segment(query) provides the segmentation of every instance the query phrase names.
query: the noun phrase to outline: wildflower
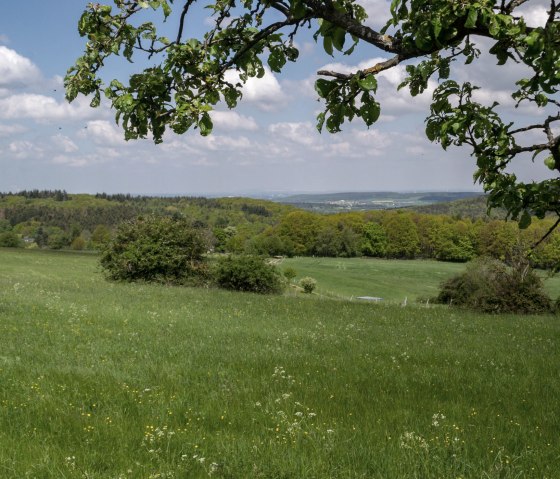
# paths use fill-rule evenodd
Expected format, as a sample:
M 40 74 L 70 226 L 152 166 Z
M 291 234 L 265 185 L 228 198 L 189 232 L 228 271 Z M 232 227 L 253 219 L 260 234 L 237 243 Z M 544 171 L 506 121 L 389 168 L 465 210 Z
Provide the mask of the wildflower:
M 432 417 L 432 426 L 437 427 L 440 425 L 440 421 L 442 421 L 446 418 L 445 417 L 443 414 L 439 413 L 435 413 Z

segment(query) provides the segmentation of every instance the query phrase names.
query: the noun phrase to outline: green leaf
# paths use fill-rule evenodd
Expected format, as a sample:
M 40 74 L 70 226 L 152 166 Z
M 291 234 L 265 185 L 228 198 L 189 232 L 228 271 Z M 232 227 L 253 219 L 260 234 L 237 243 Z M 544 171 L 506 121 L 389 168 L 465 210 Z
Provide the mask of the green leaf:
M 442 29 L 442 24 L 439 15 L 432 20 L 432 25 L 434 36 L 437 40 L 440 34 Z
M 198 123 L 199 129 L 200 127 L 200 132 L 202 136 L 206 136 L 210 134 L 212 131 L 213 127 L 213 123 L 208 113 L 204 113 L 201 117 Z
M 544 164 L 551 170 L 555 170 L 556 166 L 556 163 L 554 157 L 551 155 L 544 159 Z
M 329 36 L 325 36 L 323 40 L 323 46 L 326 53 L 332 56 L 333 54 L 333 45 L 332 38 Z
M 316 127 L 319 133 L 323 132 L 322 131 L 325 120 L 325 112 L 320 112 L 317 116 L 317 123 Z
M 291 8 L 292 14 L 294 18 L 299 19 L 303 17 L 306 13 L 307 10 L 304 3 L 300 0 L 296 0 L 292 2 Z
M 362 89 L 367 91 L 376 90 L 377 86 L 377 81 L 374 75 L 370 74 L 365 77 L 358 80 L 358 84 Z
M 529 212 L 525 209 L 522 214 L 518 224 L 520 229 L 526 229 L 531 223 L 531 216 Z
M 425 133 L 426 131 L 426 135 L 431 142 L 435 141 L 437 137 L 438 131 L 438 125 L 434 122 L 428 122 L 426 128 Z
M 346 31 L 341 28 L 336 28 L 333 33 L 332 38 L 332 42 L 334 46 L 338 51 L 342 51 L 344 47 Z
M 268 58 L 268 64 L 273 72 L 280 72 L 282 68 L 286 62 L 286 58 L 283 52 L 279 49 L 275 49 L 271 51 L 271 52 Z
M 478 16 L 478 11 L 475 7 L 471 7 L 469 10 L 466 22 L 465 23 L 465 27 L 468 28 L 475 28 L 477 22 Z
M 371 99 L 370 102 L 363 105 L 359 112 L 360 115 L 367 125 L 369 126 L 376 122 L 379 118 L 381 109 L 379 104 Z
M 331 81 L 323 79 L 318 79 L 315 83 L 315 89 L 319 96 L 326 99 L 333 89 L 335 89 L 337 85 L 335 81 Z

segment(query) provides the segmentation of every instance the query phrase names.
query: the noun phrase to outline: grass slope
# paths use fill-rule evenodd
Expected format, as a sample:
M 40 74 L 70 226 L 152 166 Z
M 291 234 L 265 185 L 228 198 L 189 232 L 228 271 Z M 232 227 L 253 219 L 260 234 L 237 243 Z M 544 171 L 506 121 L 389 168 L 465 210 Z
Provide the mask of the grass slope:
M 560 324 L 556 317 L 491 317 L 449 310 L 365 304 L 312 298 L 267 297 L 210 290 L 106 283 L 99 274 L 94 256 L 0 249 L 0 478 L 189 478 L 193 477 L 252 478 L 555 478 L 559 477 Z
M 395 302 L 401 302 L 406 298 L 410 301 L 437 296 L 441 282 L 464 270 L 466 264 L 441 262 L 428 260 L 393 260 L 353 258 L 349 259 L 300 257 L 300 258 L 285 258 L 280 265 L 281 270 L 290 266 L 295 269 L 298 275 L 295 281 L 306 276 L 310 276 L 317 280 L 317 292 L 321 295 L 336 297 L 350 298 L 358 296 L 369 296 L 382 297 L 384 301 Z M 560 297 L 560 277 L 545 278 L 545 287 L 552 298 Z

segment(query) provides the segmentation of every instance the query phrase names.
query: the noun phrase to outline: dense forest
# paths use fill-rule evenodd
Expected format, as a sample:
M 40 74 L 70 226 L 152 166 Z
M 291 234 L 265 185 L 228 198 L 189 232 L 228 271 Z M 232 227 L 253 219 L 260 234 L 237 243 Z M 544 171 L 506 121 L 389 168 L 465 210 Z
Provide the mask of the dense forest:
M 0 246 L 85 249 L 97 250 L 109 241 L 117 225 L 136 216 L 155 214 L 186 218 L 195 226 L 206 229 L 210 249 L 217 252 L 253 253 L 266 255 L 351 257 L 362 256 L 406 259 L 413 258 L 430 258 L 446 261 L 467 261 L 482 254 L 505 260 L 520 251 L 528 251 L 552 227 L 552 219 L 536 220 L 528 229 L 520 230 L 515 222 L 507 222 L 480 214 L 483 206 L 481 199 L 467 199 L 447 204 L 453 214 L 431 214 L 408 209 L 342 213 L 327 215 L 299 210 L 291 206 L 268 201 L 244 198 L 156 197 L 100 194 L 96 195 L 68 194 L 63 191 L 35 191 L 0 194 Z M 560 233 L 556 232 L 531 253 L 536 267 L 551 268 L 560 263 Z M 435 205 L 432 209 L 440 212 L 444 205 Z

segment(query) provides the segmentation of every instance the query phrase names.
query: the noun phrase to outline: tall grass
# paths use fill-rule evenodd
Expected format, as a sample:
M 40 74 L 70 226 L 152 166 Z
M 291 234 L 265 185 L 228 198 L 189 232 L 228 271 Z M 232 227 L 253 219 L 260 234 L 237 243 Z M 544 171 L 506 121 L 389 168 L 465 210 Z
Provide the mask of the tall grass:
M 309 298 L 271 297 L 207 290 L 105 282 L 97 270 L 95 256 L 0 250 L 0 478 L 171 478 L 210 477 L 246 478 L 560 478 L 558 434 L 560 430 L 560 325 L 557 317 L 484 316 L 450 310 L 365 304 Z

